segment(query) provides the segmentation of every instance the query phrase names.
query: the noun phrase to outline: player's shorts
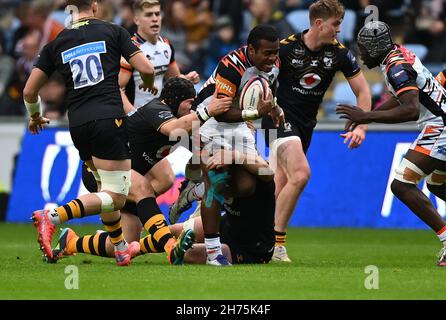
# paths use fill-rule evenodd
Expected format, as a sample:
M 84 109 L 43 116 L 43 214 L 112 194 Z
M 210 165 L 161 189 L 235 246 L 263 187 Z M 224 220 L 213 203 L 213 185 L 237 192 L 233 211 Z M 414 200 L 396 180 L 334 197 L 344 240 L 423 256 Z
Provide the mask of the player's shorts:
M 131 156 L 131 168 L 137 172 L 144 176 L 148 172 L 149 172 L 156 163 L 160 161 L 151 156 L 152 152 L 150 149 L 150 146 L 142 144 L 130 144 Z
M 78 150 L 82 161 L 92 160 L 92 156 L 106 160 L 121 160 L 130 159 L 130 152 L 128 144 L 127 126 L 126 117 L 122 118 L 116 119 L 103 119 L 92 121 L 82 125 L 74 127 L 70 127 L 70 132 L 74 145 Z
M 236 150 L 244 154 L 257 154 L 257 152 L 254 135 L 253 133 L 245 123 L 224 123 L 211 119 L 200 128 L 200 140 L 202 150 L 210 154 L 212 154 L 221 149 L 230 150 Z
M 412 144 L 410 148 L 411 149 L 431 157 L 442 161 L 446 161 L 446 127 L 442 126 L 434 125 L 426 125 L 421 132 L 417 138 Z
M 97 184 L 92 172 L 88 170 L 87 164 L 83 163 L 82 168 L 82 181 L 86 189 L 91 193 L 93 193 L 98 192 L 97 188 Z M 137 216 L 137 207 L 135 202 L 127 200 L 124 207 L 120 210 L 122 212 L 131 214 Z
M 271 260 L 274 250 L 274 243 L 267 245 L 263 242 L 259 242 L 255 244 L 248 245 L 244 244 L 240 244 L 233 240 L 229 237 L 230 233 L 226 215 L 223 215 L 221 218 L 220 228 L 221 242 L 226 244 L 230 247 L 232 260 L 233 264 L 262 264 L 267 263 Z
M 276 128 L 271 117 L 267 116 L 262 119 L 262 129 L 265 129 L 265 139 L 266 145 L 271 147 L 271 143 L 277 139 L 282 138 L 295 137 L 299 137 L 303 148 L 304 153 L 306 154 L 309 148 L 311 141 L 313 132 L 313 128 L 306 128 L 294 122 L 290 122 L 286 119 L 286 123 L 278 128 Z

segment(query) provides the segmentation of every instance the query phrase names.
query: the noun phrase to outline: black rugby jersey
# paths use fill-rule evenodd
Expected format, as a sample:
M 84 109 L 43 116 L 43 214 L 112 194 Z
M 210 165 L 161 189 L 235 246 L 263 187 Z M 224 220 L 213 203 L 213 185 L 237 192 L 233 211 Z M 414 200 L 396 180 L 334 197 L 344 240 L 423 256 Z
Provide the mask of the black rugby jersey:
M 128 60 L 140 51 L 132 41 L 128 32 L 120 26 L 92 18 L 86 18 L 77 21 L 73 24 L 71 29 L 66 29 L 60 33 L 56 39 L 48 44 L 42 49 L 35 67 L 39 68 L 49 76 L 56 70 L 64 77 L 67 90 L 67 99 L 69 123 L 71 127 L 78 126 L 94 120 L 125 117 L 118 82 L 121 56 Z
M 274 231 L 274 220 L 275 202 L 274 191 L 275 189 L 273 181 L 267 182 L 257 179 L 257 184 L 255 193 L 251 196 L 242 198 L 235 198 L 232 203 L 224 202 L 223 209 L 226 213 L 227 218 L 225 227 L 223 227 L 226 233 L 221 235 L 225 240 L 238 245 L 251 245 L 258 246 L 260 243 L 262 247 L 273 247 L 275 242 Z
M 171 108 L 159 100 L 159 98 L 156 98 L 151 101 L 137 110 L 137 111 L 128 117 L 127 126 L 131 150 L 135 147 L 139 149 L 143 148 L 147 156 L 150 163 L 154 164 L 169 155 L 171 146 L 175 145 L 178 141 L 170 141 L 169 137 L 159 132 L 160 127 L 165 123 L 177 118 L 173 114 Z
M 285 111 L 286 120 L 293 123 L 297 123 L 305 127 L 314 128 L 316 121 L 317 112 L 326 91 L 330 85 L 336 72 L 340 69 L 347 79 L 357 76 L 361 71 L 356 59 L 350 51 L 336 40 L 331 45 L 327 45 L 317 52 L 310 51 L 303 41 L 303 36 L 307 31 L 299 34 L 294 34 L 281 41 L 280 52 L 279 57 L 281 62 L 280 71 L 278 79 L 279 83 L 277 94 L 278 103 Z

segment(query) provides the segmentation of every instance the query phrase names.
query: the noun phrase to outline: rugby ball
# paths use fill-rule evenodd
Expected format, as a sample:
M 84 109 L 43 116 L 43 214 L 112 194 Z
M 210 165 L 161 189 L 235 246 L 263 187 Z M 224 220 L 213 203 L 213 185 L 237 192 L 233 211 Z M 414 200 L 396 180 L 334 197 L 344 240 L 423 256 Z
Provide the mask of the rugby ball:
M 240 94 L 239 105 L 241 109 L 246 110 L 256 110 L 261 98 L 266 99 L 269 95 L 271 90 L 270 90 L 268 82 L 264 78 L 257 76 L 253 77 L 244 85 Z

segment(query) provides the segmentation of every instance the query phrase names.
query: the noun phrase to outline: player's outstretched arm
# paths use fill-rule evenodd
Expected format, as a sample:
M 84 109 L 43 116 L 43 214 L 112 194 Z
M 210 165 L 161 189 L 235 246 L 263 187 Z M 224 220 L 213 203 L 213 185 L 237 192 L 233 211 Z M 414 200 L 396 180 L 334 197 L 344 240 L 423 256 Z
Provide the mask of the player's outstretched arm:
M 29 131 L 33 134 L 38 134 L 42 130 L 44 125 L 49 123 L 49 119 L 43 117 L 42 114 L 40 98 L 38 95 L 38 93 L 48 80 L 47 74 L 38 68 L 34 68 L 32 71 L 23 91 L 24 103 L 27 109 L 30 118 L 28 126 Z
M 257 110 L 242 110 L 238 108 L 231 108 L 226 112 L 218 116 L 214 116 L 217 121 L 230 123 L 237 122 L 241 122 L 251 120 L 255 120 L 261 118 L 266 115 L 270 113 L 273 107 L 273 103 L 269 97 L 265 100 L 261 99 L 258 105 Z
M 417 120 L 419 116 L 419 97 L 418 90 L 410 90 L 402 93 L 399 97 L 400 105 L 388 110 L 382 110 L 378 109 L 370 112 L 366 112 L 354 106 L 341 104 L 336 108 L 336 113 L 342 115 L 339 117 L 350 120 L 355 123 L 361 124 L 365 124 L 373 122 L 380 123 L 385 123 L 389 124 L 394 123 L 400 123 Z
M 182 117 L 171 120 L 166 122 L 160 126 L 159 131 L 164 135 L 169 136 L 175 130 L 185 130 L 190 134 L 192 131 L 192 125 L 195 120 L 195 122 L 199 121 L 202 123 L 211 118 L 225 112 L 231 108 L 232 102 L 232 98 L 226 97 L 218 98 L 215 93 L 209 105 L 203 109 L 197 110 L 197 113 L 192 113 Z
M 182 77 L 190 81 L 194 84 L 196 84 L 200 81 L 200 77 L 198 73 L 196 71 L 192 71 L 187 74 L 181 74 L 181 73 L 178 66 L 176 62 L 172 62 L 169 66 L 164 79 L 168 79 L 174 77 Z
M 355 77 L 348 80 L 350 86 L 356 97 L 358 107 L 367 112 L 371 110 L 371 101 L 372 101 L 369 87 L 367 82 L 362 72 Z M 349 142 L 348 147 L 350 149 L 358 148 L 361 145 L 365 138 L 367 129 L 368 129 L 367 125 L 363 124 L 355 127 L 354 126 L 352 130 L 340 135 L 344 138 L 344 144 Z

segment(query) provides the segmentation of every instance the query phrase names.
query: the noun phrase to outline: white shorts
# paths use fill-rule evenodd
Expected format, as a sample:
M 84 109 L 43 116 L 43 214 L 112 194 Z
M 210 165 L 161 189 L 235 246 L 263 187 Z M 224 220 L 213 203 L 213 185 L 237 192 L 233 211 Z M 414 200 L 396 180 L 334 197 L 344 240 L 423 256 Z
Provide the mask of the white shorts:
M 254 135 L 245 123 L 228 123 L 218 122 L 214 119 L 210 119 L 200 128 L 201 144 L 202 142 L 201 148 L 206 151 L 212 154 L 215 151 L 223 149 L 230 150 L 236 150 L 245 154 L 257 154 Z
M 421 132 L 417 138 L 412 144 L 410 148 L 412 150 L 422 153 L 431 157 L 442 161 L 446 161 L 446 127 L 442 126 L 434 125 L 426 125 Z

